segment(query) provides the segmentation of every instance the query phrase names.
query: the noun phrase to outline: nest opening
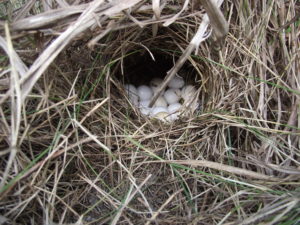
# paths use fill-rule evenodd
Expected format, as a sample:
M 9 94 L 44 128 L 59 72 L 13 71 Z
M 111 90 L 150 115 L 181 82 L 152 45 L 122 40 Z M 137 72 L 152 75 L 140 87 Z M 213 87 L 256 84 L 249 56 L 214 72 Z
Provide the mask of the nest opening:
M 145 84 L 149 84 L 153 78 L 159 78 L 164 79 L 167 74 L 171 69 L 178 58 L 177 56 L 168 54 L 162 51 L 158 50 L 151 51 L 151 53 L 145 50 L 141 50 L 125 58 L 123 62 L 123 73 L 120 65 L 117 71 L 117 78 L 123 83 L 130 83 L 136 86 Z M 183 67 L 177 74 L 182 77 L 186 80 L 194 83 L 192 75 L 193 73 L 195 78 L 195 71 L 189 63 L 186 63 Z
M 172 68 L 173 65 L 172 58 L 168 55 L 157 52 L 151 53 L 152 55 L 146 51 L 140 51 L 124 59 L 124 83 L 131 83 L 136 86 L 144 84 L 148 84 L 154 77 L 162 78 L 163 79 L 168 71 Z
M 159 78 L 164 79 L 168 71 L 170 71 L 182 54 L 182 49 L 179 48 L 177 43 L 181 43 L 181 48 L 184 48 L 189 44 L 181 39 L 173 34 L 175 33 L 182 32 L 175 26 L 171 26 L 167 28 L 160 28 L 158 34 L 153 38 L 152 29 L 144 29 L 141 35 L 139 31 L 135 30 L 132 40 L 130 38 L 125 41 L 121 40 L 118 42 L 114 41 L 114 45 L 117 43 L 126 46 L 122 50 L 115 53 L 114 59 L 118 58 L 122 58 L 113 70 L 116 77 L 122 84 L 130 83 L 136 86 L 147 84 L 154 78 Z M 186 61 L 182 68 L 178 71 L 178 75 L 182 77 L 188 83 L 193 85 L 197 83 L 201 80 L 199 74 L 199 68 L 195 69 L 191 62 Z M 116 32 L 115 37 L 121 37 L 125 39 L 129 32 L 130 31 L 124 31 L 124 33 L 120 33 Z M 197 67 L 205 68 L 201 60 L 195 59 L 197 62 Z M 110 46 L 108 52 L 116 52 L 115 46 Z

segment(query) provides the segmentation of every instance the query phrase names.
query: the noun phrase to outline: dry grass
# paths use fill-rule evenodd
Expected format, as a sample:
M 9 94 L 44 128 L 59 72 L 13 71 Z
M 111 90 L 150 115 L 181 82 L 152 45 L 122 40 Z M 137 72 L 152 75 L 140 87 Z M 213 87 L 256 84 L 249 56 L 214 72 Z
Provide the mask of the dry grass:
M 138 0 L 116 1 L 29 1 L 12 6 L 8 1 L 1 3 L 0 56 L 0 157 L 1 162 L 0 201 L 0 224 L 281 224 L 290 225 L 299 223 L 300 146 L 299 137 L 300 132 L 299 111 L 300 83 L 299 52 L 300 4 L 298 0 L 285 1 L 224 1 L 221 9 L 229 25 L 229 32 L 222 46 L 217 34 L 209 38 L 187 56 L 186 61 L 179 72 L 187 81 L 197 86 L 202 106 L 200 111 L 172 124 L 166 124 L 142 117 L 125 97 L 122 83 L 133 80 L 137 83 L 147 82 L 154 74 L 164 76 L 188 48 L 202 21 L 205 12 L 198 1 L 142 1 Z M 180 11 L 187 2 L 185 10 Z

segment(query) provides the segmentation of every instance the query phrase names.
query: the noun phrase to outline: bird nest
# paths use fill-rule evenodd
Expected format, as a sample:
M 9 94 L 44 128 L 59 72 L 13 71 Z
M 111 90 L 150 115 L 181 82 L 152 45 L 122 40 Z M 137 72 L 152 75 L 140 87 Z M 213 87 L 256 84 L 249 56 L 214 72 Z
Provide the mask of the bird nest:
M 0 147 L 1 151 L 0 222 L 10 224 L 228 224 L 246 224 L 269 223 L 296 224 L 299 219 L 299 149 L 299 66 L 296 60 L 299 56 L 299 20 L 291 18 L 300 9 L 294 0 L 287 3 L 251 2 L 195 0 L 178 1 L 102 0 L 95 1 L 29 1 L 14 5 L 4 1 L 5 10 L 1 12 L 0 44 L 1 48 L 0 69 Z M 156 77 L 164 80 L 159 87 L 162 94 L 175 76 L 181 76 L 186 84 L 193 85 L 200 107 L 170 123 L 144 116 L 139 108 L 131 102 L 124 85 L 130 83 L 136 86 L 148 84 Z M 220 25 L 220 21 L 228 21 L 229 32 L 225 41 L 221 33 L 227 31 L 226 24 Z

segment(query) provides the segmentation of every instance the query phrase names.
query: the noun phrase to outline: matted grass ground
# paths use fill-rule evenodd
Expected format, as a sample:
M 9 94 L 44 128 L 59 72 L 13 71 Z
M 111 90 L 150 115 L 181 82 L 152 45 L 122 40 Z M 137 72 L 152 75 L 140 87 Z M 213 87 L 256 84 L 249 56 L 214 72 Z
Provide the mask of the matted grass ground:
M 220 8 L 229 24 L 229 33 L 220 49 L 211 37 L 201 44 L 198 51 L 193 51 L 179 73 L 185 80 L 198 88 L 202 108 L 194 114 L 169 124 L 143 117 L 129 102 L 123 89 L 123 84 L 129 80 L 138 83 L 149 81 L 153 76 L 165 76 L 186 49 L 196 32 L 205 12 L 199 1 L 142 1 L 138 0 L 118 1 L 57 1 L 25 1 L 13 6 L 7 1 L 1 3 L 0 55 L 0 174 L 0 224 L 276 224 L 295 225 L 300 223 L 300 176 L 299 107 L 300 87 L 299 49 L 300 22 L 299 18 L 300 2 L 296 0 L 286 1 L 265 0 L 259 1 L 224 1 Z M 186 3 L 186 8 L 180 12 Z

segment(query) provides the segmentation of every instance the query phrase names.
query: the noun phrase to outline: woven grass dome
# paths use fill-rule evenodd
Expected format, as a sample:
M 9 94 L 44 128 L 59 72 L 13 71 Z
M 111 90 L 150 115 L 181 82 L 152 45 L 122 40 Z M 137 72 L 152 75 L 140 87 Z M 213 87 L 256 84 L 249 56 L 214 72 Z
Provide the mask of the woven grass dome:
M 227 224 L 299 224 L 300 218 L 300 140 L 299 104 L 300 94 L 300 66 L 299 62 L 300 32 L 299 1 L 185 0 L 174 1 L 144 0 L 59 0 L 11 1 L 3 0 L 0 6 L 0 224 L 43 224 L 47 225 L 120 224 Z M 164 80 L 160 87 L 162 93 L 173 76 L 181 76 L 186 83 L 195 86 L 195 97 L 200 105 L 197 109 L 169 123 L 142 114 L 138 107 L 133 105 L 124 88 L 125 84 L 143 85 L 158 77 Z

